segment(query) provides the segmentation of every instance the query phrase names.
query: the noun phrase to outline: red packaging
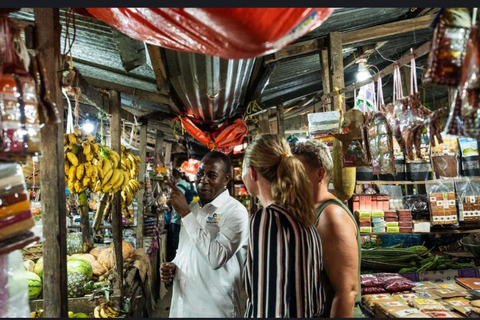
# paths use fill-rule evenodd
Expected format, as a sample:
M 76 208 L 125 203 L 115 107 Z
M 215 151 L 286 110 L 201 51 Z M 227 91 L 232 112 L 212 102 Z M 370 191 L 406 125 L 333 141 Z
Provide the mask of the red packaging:
M 369 294 L 381 293 L 385 293 L 387 291 L 384 288 L 380 287 L 362 287 L 361 289 L 361 293 L 362 295 Z
M 384 288 L 388 291 L 391 292 L 395 292 L 409 290 L 415 286 L 415 284 L 410 280 L 404 277 L 400 276 L 399 277 L 395 277 L 389 278 L 385 280 Z
M 352 199 L 352 204 L 353 210 L 354 212 L 360 210 L 360 199 L 358 195 L 354 195 Z
M 368 222 L 364 221 L 366 222 L 361 221 L 359 227 L 371 227 L 371 223 L 370 221 Z
M 411 233 L 413 232 L 413 228 L 411 227 L 399 227 L 399 232 L 402 233 Z
M 384 212 L 385 210 L 389 210 L 390 206 L 390 201 L 388 200 L 390 200 L 388 195 L 386 195 L 384 196 L 383 207 Z
M 396 217 L 385 217 L 385 222 L 397 222 L 398 220 L 398 218 Z
M 400 221 L 399 223 L 399 227 L 408 227 L 412 228 L 413 227 L 413 223 L 410 221 Z
M 385 217 L 393 217 L 397 218 L 397 214 L 396 211 L 392 210 L 384 210 Z
M 362 196 L 359 196 L 360 210 L 370 210 L 366 208 L 366 197 L 364 195 L 360 195 Z
M 384 280 L 380 278 L 373 274 L 364 274 L 362 275 L 361 276 L 361 286 L 364 287 L 382 287 L 384 284 Z
M 411 210 L 405 209 L 398 209 L 397 212 L 399 216 L 402 215 L 411 215 Z
M 412 217 L 411 215 L 409 216 L 399 216 L 399 221 L 412 221 Z
M 381 197 L 376 195 L 372 195 L 370 196 L 371 206 L 372 210 L 374 210 L 378 209 L 378 202 L 377 198 L 378 199 Z

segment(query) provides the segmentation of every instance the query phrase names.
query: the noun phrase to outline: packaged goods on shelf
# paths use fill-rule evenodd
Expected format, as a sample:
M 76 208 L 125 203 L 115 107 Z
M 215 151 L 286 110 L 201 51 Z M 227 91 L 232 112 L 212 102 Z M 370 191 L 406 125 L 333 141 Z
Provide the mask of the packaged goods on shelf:
M 456 206 L 456 198 L 454 185 L 453 181 L 439 180 L 431 181 L 426 183 L 426 187 L 429 198 L 430 211 L 431 215 L 431 225 L 440 225 L 457 224 L 458 222 Z

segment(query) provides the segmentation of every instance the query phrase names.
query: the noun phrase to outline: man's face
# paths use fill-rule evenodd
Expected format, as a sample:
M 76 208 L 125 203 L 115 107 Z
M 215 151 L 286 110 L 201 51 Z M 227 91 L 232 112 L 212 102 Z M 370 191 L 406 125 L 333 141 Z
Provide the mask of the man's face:
M 224 191 L 230 179 L 230 173 L 227 173 L 225 166 L 222 160 L 209 158 L 205 158 L 201 161 L 196 177 L 196 181 L 197 192 L 203 204 L 208 203 L 215 199 L 220 193 Z

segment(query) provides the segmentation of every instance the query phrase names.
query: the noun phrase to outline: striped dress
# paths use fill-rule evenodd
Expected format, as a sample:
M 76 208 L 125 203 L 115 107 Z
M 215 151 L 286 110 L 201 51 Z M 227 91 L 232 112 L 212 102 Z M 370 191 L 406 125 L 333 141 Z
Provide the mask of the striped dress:
M 323 268 L 321 240 L 314 226 L 307 228 L 290 215 L 288 210 L 278 204 L 273 204 L 256 212 L 251 218 L 245 275 L 247 298 L 245 317 L 250 318 L 294 317 L 303 318 L 319 317 L 323 311 L 324 294 L 321 278 Z

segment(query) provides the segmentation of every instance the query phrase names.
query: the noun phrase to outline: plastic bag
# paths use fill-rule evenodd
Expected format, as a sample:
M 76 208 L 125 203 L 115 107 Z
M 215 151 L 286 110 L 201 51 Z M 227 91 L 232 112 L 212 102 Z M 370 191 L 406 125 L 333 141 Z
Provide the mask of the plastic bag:
M 362 285 L 361 290 L 361 294 L 364 295 L 368 294 L 383 293 L 388 292 L 382 287 L 363 287 Z
M 361 276 L 361 286 L 364 287 L 383 287 L 384 283 L 384 280 L 380 279 L 374 274 L 364 274 L 362 275 Z M 372 293 L 376 293 L 374 292 L 369 292 Z
M 273 52 L 304 35 L 317 27 L 330 16 L 334 9 L 330 8 L 85 8 L 92 15 L 134 39 L 178 51 L 194 52 L 209 55 L 217 56 L 227 59 L 239 59 L 250 58 Z
M 444 177 L 451 178 L 459 176 L 459 150 L 457 137 L 453 136 L 447 136 L 443 138 L 443 143 L 437 145 L 431 148 L 431 156 L 432 168 L 436 178 Z
M 385 279 L 384 288 L 389 292 L 398 292 L 402 291 L 409 290 L 415 286 L 414 282 L 404 277 L 400 276 L 396 277 L 393 277 Z
M 459 85 L 461 73 L 462 62 L 469 33 L 469 13 L 467 9 L 463 8 L 450 8 L 444 10 L 435 29 L 432 42 L 432 47 L 427 62 L 427 67 L 424 78 L 424 83 L 434 85 L 455 87 Z M 460 19 L 463 15 L 463 21 Z
M 16 163 L 0 163 L 0 254 L 10 252 L 14 250 L 19 249 L 28 244 L 39 239 L 39 237 L 32 233 L 30 230 L 35 224 L 30 208 L 30 203 L 21 166 Z
M 0 318 L 30 318 L 29 294 L 28 281 L 25 268 L 23 264 L 23 258 L 20 250 L 16 250 L 8 254 L 0 255 Z
M 453 180 L 435 180 L 426 182 L 426 189 L 428 194 L 429 200 L 431 224 L 434 225 L 447 225 L 458 224 L 458 220 L 456 206 L 456 197 L 454 184 Z
M 381 112 L 377 112 L 369 123 L 368 132 L 368 141 L 373 170 L 373 175 L 384 174 L 395 174 L 395 161 L 393 145 L 392 131 L 388 123 L 385 113 Z
M 459 203 L 459 221 L 480 221 L 480 178 L 476 177 L 471 178 L 459 178 L 455 179 L 455 183 L 457 195 Z
M 429 220 L 430 214 L 429 208 L 428 195 L 406 195 L 403 199 L 404 208 L 410 210 L 412 214 L 412 218 L 415 220 Z
M 479 157 L 480 159 L 479 152 L 478 141 L 473 138 L 459 138 L 458 141 L 460 147 L 461 163 L 461 170 L 462 176 L 480 176 L 480 166 Z

